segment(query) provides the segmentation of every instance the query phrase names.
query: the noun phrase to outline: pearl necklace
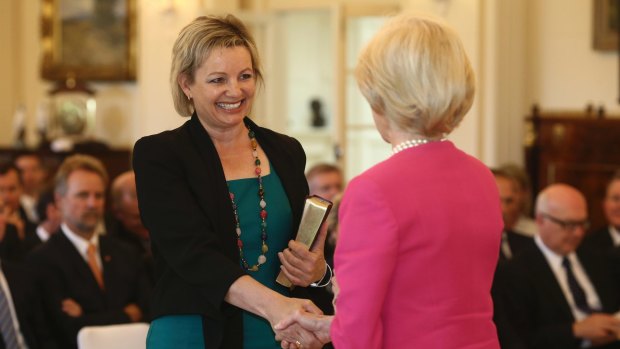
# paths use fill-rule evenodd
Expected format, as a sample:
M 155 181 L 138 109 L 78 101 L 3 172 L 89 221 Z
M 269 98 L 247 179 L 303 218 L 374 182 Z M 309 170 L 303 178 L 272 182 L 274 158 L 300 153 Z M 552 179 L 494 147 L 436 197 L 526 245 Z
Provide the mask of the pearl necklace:
M 443 138 L 439 140 L 435 140 L 425 139 L 421 138 L 423 139 L 416 139 L 406 140 L 398 144 L 392 148 L 393 155 L 398 153 L 406 149 L 416 147 L 430 142 L 441 141 L 445 141 L 446 139 L 447 138 Z
M 258 156 L 257 143 L 254 132 L 246 125 L 251 144 L 253 159 L 254 157 L 255 172 L 259 187 L 258 191 L 260 211 L 259 215 L 261 220 L 261 255 L 258 256 L 257 264 L 250 267 L 244 256 L 243 249 L 243 242 L 241 238 L 241 231 L 239 217 L 236 204 L 234 199 L 234 195 L 229 189 L 230 200 L 231 200 L 235 221 L 235 229 L 237 236 L 237 244 L 239 251 L 241 262 L 245 270 L 252 271 L 258 271 L 261 265 L 267 261 L 266 254 L 268 250 L 266 226 L 267 211 L 265 210 L 266 202 L 264 199 L 264 191 L 261 174 L 261 162 Z

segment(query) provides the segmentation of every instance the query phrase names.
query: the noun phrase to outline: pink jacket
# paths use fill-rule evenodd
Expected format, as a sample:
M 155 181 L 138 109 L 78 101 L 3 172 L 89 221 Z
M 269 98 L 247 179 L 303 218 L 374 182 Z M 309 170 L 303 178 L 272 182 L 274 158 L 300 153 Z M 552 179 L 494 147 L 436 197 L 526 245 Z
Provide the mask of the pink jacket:
M 335 271 L 340 290 L 336 305 L 336 315 L 331 328 L 331 337 L 337 349 L 465 348 L 499 349 L 496 330 L 492 320 L 493 308 L 490 290 L 499 252 L 502 223 L 499 197 L 492 173 L 481 162 L 459 150 L 449 141 L 430 143 L 402 151 L 370 169 L 350 182 L 344 195 L 340 211 L 340 232 L 335 254 Z

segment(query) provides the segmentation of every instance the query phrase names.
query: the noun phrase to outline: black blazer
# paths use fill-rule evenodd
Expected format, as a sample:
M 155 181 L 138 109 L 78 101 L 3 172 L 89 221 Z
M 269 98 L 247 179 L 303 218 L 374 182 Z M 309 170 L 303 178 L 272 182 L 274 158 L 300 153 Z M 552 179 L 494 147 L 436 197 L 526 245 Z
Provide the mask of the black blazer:
M 57 347 L 44 317 L 41 294 L 41 290 L 36 287 L 35 274 L 31 270 L 20 264 L 15 264 L 2 260 L 2 271 L 7 281 L 20 327 L 20 331 L 30 349 L 44 349 Z M 0 340 L 0 348 L 5 349 L 4 343 Z
M 545 349 L 579 349 L 581 340 L 572 335 L 572 325 L 575 321 L 569 305 L 546 259 L 539 248 L 533 248 L 520 254 L 509 262 L 500 270 L 502 283 L 501 298 L 511 326 L 511 329 L 517 332 L 510 335 L 511 339 L 520 338 L 514 343 L 520 343 L 514 348 Z M 620 308 L 620 291 L 608 268 L 605 268 L 605 260 L 599 256 L 585 253 L 579 253 L 579 259 L 583 266 L 598 295 L 602 305 L 602 313 L 616 313 Z M 618 341 L 604 348 L 619 348 Z
M 84 326 L 91 326 L 129 323 L 130 319 L 122 309 L 130 303 L 134 303 L 140 307 L 144 316 L 144 320 L 148 322 L 148 300 L 149 286 L 142 264 L 137 256 L 123 244 L 107 236 L 99 236 L 100 253 L 103 265 L 105 292 L 100 289 L 87 263 L 74 246 L 61 230 L 55 234 L 44 244 L 33 251 L 29 257 L 29 261 L 38 272 L 40 286 L 44 291 L 45 310 L 61 348 L 77 348 L 77 332 Z M 70 317 L 61 310 L 61 302 L 67 298 L 75 300 L 82 307 L 83 315 L 77 318 Z
M 142 221 L 150 232 L 157 280 L 152 305 L 153 317 L 180 314 L 202 314 L 206 348 L 220 348 L 233 349 L 242 347 L 243 335 L 241 310 L 225 302 L 224 298 L 233 281 L 246 274 L 240 266 L 240 259 L 237 247 L 233 213 L 223 168 L 215 147 L 207 132 L 194 114 L 185 124 L 174 130 L 142 138 L 135 145 L 133 162 Z M 257 140 L 280 178 L 291 205 L 294 232 L 299 224 L 308 187 L 304 174 L 305 154 L 299 142 L 292 138 L 258 126 L 246 117 L 245 121 L 255 133 Z
M 593 231 L 586 235 L 580 247 L 580 250 L 588 250 L 602 252 L 608 252 L 614 248 L 614 244 L 612 238 L 610 234 L 609 227 L 605 227 L 600 229 Z

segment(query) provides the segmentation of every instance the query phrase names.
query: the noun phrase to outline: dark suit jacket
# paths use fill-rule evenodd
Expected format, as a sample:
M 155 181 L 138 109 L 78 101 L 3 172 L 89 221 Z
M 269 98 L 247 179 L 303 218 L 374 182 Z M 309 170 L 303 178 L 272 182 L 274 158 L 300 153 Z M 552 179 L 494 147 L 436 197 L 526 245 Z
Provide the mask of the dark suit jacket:
M 141 308 L 146 320 L 148 320 L 148 299 L 149 285 L 138 257 L 133 254 L 126 246 L 111 238 L 104 236 L 99 236 L 100 251 L 103 267 L 105 291 L 100 289 L 87 263 L 63 232 L 59 231 L 46 242 L 31 253 L 29 260 L 37 270 L 41 286 L 45 293 L 44 298 L 46 312 L 52 324 L 58 342 L 62 348 L 75 348 L 78 330 L 85 326 L 90 326 L 129 323 L 130 319 L 122 309 L 127 305 L 134 302 Z M 70 317 L 61 310 L 61 302 L 67 298 L 75 300 L 82 307 L 83 315 L 77 318 Z
M 55 348 L 57 347 L 43 313 L 43 303 L 40 290 L 36 285 L 35 274 L 24 266 L 3 260 L 2 263 L 2 270 L 9 286 L 10 291 L 20 327 L 20 331 L 30 349 L 36 349 Z M 4 343 L 0 340 L 0 348 L 4 349 Z
M 136 175 L 137 189 L 142 220 L 151 235 L 157 281 L 152 306 L 154 317 L 178 314 L 202 314 L 206 348 L 219 348 L 234 349 L 242 347 L 243 336 L 241 310 L 223 301 L 229 288 L 234 281 L 245 274 L 241 267 L 235 232 L 234 217 L 224 172 L 214 144 L 195 114 L 185 124 L 176 129 L 140 139 L 135 145 L 133 165 Z M 304 174 L 305 154 L 299 142 L 292 138 L 258 126 L 246 118 L 246 122 L 255 133 L 258 142 L 269 158 L 269 162 L 280 178 L 291 205 L 294 231 L 298 228 L 308 187 Z
M 0 244 L 0 257 L 2 260 L 15 261 L 21 261 L 25 253 L 23 241 L 19 239 L 16 227 L 11 224 L 7 224 L 4 236 Z
M 508 239 L 508 243 L 510 247 L 512 254 L 512 258 L 524 251 L 528 249 L 532 248 L 536 246 L 534 242 L 533 238 L 511 231 L 506 231 Z M 500 247 L 500 261 L 506 261 L 507 259 L 503 252 L 503 251 Z
M 572 335 L 572 325 L 575 321 L 569 305 L 546 259 L 538 247 L 522 253 L 507 263 L 500 273 L 506 273 L 500 277 L 505 284 L 501 291 L 501 295 L 507 316 L 511 323 L 511 330 L 515 331 L 513 338 L 520 338 L 515 346 L 506 346 L 502 348 L 555 349 L 579 349 L 581 340 Z M 616 313 L 620 308 L 620 291 L 616 282 L 610 274 L 609 268 L 605 268 L 605 260 L 596 255 L 580 253 L 579 259 L 595 289 L 602 304 L 602 313 Z M 617 342 L 604 348 L 616 348 L 620 347 Z
M 614 248 L 614 244 L 612 238 L 610 234 L 609 227 L 606 227 L 593 231 L 586 235 L 580 247 L 580 250 L 590 250 L 602 252 L 604 251 L 608 251 Z
M 500 256 L 494 278 L 492 288 L 492 293 L 494 305 L 494 314 L 493 319 L 496 325 L 499 340 L 502 348 L 525 348 L 516 344 L 521 340 L 515 336 L 515 331 L 511 328 L 511 324 L 500 294 L 502 290 L 506 287 L 506 280 L 503 279 L 504 273 L 501 271 L 510 260 L 504 254 L 500 247 Z M 525 251 L 537 248 L 533 238 L 511 231 L 506 231 L 508 241 L 512 254 L 512 259 Z

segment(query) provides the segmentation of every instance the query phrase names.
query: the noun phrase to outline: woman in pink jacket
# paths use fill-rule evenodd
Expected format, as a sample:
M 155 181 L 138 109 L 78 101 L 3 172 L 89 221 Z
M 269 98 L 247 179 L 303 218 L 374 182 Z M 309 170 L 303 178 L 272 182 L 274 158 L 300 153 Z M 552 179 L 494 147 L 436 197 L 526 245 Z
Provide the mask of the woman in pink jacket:
M 336 317 L 299 313 L 275 327 L 281 329 L 294 322 L 298 322 L 326 342 L 331 340 L 337 349 L 411 348 L 490 349 L 500 348 L 492 318 L 493 307 L 490 292 L 494 270 L 498 259 L 502 224 L 498 192 L 492 175 L 484 164 L 455 147 L 446 137 L 461 121 L 472 105 L 475 87 L 473 72 L 460 39 L 452 29 L 434 19 L 411 15 L 402 15 L 389 21 L 371 41 L 360 56 L 355 72 L 360 89 L 371 106 L 376 126 L 383 139 L 392 145 L 393 155 L 357 177 L 349 183 L 340 208 L 340 233 L 335 255 L 335 269 L 340 290 L 335 303 Z M 294 340 L 283 340 L 282 348 L 299 348 L 304 344 Z

